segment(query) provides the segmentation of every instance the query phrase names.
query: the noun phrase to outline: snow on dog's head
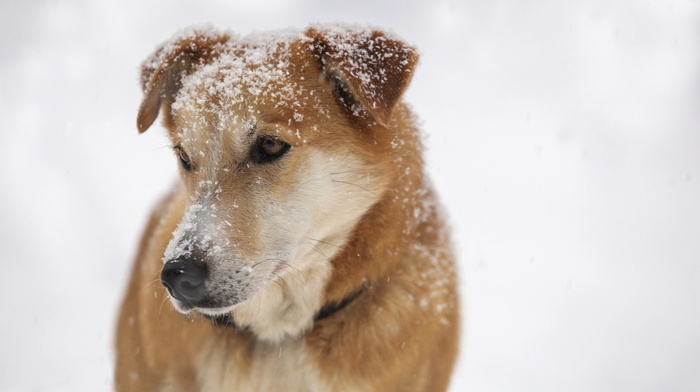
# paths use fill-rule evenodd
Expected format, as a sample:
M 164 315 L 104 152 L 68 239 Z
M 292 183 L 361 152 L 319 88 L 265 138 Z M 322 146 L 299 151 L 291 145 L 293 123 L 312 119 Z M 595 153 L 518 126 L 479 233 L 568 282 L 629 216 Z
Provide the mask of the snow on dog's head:
M 404 139 L 414 137 L 391 132 L 391 115 L 409 81 L 418 56 L 413 49 L 380 31 L 346 26 L 316 26 L 303 31 L 285 31 L 240 37 L 208 27 L 186 29 L 161 46 L 142 66 L 142 81 L 145 94 L 138 116 L 138 128 L 142 132 L 149 128 L 161 109 L 180 167 L 181 180 L 190 201 L 165 253 L 162 279 L 176 308 L 184 313 L 194 310 L 211 316 L 232 312 L 238 324 L 247 325 L 264 338 L 274 339 L 296 334 L 307 328 L 321 305 L 323 290 L 329 275 L 333 256 L 342 250 L 358 221 L 382 196 L 399 175 L 394 166 L 403 156 Z

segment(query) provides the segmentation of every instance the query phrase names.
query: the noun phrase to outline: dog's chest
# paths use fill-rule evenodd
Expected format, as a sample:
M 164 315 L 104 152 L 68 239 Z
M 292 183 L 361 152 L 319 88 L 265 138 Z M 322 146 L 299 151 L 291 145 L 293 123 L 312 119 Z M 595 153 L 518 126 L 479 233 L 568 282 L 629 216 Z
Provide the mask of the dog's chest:
M 247 392 L 284 391 L 325 392 L 336 389 L 325 380 L 336 378 L 331 375 L 324 376 L 303 341 L 287 341 L 280 344 L 259 344 L 254 348 L 249 363 L 241 363 L 241 356 L 231 355 L 230 349 L 227 345 L 219 346 L 202 356 L 200 361 L 199 376 L 203 392 L 213 392 L 234 391 Z M 345 384 L 342 390 L 351 391 L 356 390 L 353 386 Z

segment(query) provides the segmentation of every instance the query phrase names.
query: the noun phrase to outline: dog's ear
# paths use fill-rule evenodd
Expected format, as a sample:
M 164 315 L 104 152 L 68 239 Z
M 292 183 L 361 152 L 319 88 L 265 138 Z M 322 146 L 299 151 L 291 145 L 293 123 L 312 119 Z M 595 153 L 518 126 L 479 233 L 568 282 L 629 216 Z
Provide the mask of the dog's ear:
M 327 28 L 316 28 L 312 27 L 305 32 L 313 41 L 313 47 L 319 59 L 323 72 L 333 81 L 340 83 L 339 90 L 341 99 L 346 101 L 348 92 L 354 100 L 380 124 L 387 125 L 393 109 L 398 102 L 410 81 L 419 56 L 416 50 L 406 44 L 379 31 L 363 30 L 339 27 Z M 343 103 L 352 110 L 350 102 Z
M 137 117 L 137 126 L 139 133 L 146 131 L 156 119 L 163 104 L 171 105 L 174 99 L 182 85 L 182 79 L 193 72 L 200 66 L 209 62 L 221 52 L 221 44 L 231 39 L 228 34 L 202 30 L 188 30 L 179 37 L 163 44 L 150 56 L 145 60 L 141 67 L 141 83 L 144 94 Z

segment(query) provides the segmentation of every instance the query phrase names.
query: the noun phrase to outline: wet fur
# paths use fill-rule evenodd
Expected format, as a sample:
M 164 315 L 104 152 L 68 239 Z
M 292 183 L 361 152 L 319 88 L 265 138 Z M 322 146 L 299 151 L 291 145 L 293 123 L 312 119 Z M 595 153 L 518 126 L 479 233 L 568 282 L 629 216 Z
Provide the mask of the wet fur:
M 197 164 L 156 208 L 143 236 L 120 313 L 117 340 L 116 388 L 122 391 L 445 391 L 457 353 L 459 324 L 456 278 L 448 234 L 422 167 L 421 145 L 412 114 L 399 100 L 411 77 L 417 58 L 415 50 L 382 32 L 313 26 L 282 47 L 289 59 L 289 75 L 310 104 L 297 107 L 281 107 L 273 100 L 244 95 L 241 102 L 217 102 L 222 96 L 182 81 L 190 75 L 213 76 L 201 71 L 208 65 L 222 61 L 224 51 L 251 43 L 223 33 L 189 31 L 160 48 L 143 66 L 142 77 L 145 94 L 138 116 L 138 128 L 143 133 L 161 112 L 174 145 L 186 145 Z M 170 299 L 158 280 L 163 264 L 185 244 L 199 251 L 216 276 L 212 278 L 212 298 L 230 306 L 211 314 L 230 316 L 238 327 L 218 326 L 202 314 L 207 309 L 186 310 Z M 251 140 L 261 132 L 274 132 L 292 145 L 290 152 L 274 164 L 256 165 L 245 162 Z M 370 72 L 387 76 L 369 84 L 353 67 L 358 63 Z M 348 305 L 315 322 L 314 318 L 323 307 L 344 302 Z M 225 109 L 224 116 L 206 110 L 212 102 Z M 204 231 L 210 234 L 189 245 L 188 239 Z M 371 53 L 392 54 L 378 63 Z M 189 95 L 199 98 L 183 105 Z M 284 88 L 273 82 L 267 89 Z

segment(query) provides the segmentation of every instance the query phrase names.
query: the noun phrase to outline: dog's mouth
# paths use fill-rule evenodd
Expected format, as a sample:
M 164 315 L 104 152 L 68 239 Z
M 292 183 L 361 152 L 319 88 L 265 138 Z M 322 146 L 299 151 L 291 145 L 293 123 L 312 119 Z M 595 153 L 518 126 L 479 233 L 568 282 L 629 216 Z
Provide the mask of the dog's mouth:
M 172 294 L 169 294 L 169 297 L 172 304 L 176 310 L 180 313 L 184 314 L 188 314 L 192 312 L 192 311 L 196 309 L 195 307 L 177 299 L 172 296 Z
M 169 295 L 171 302 L 177 311 L 183 314 L 187 314 L 196 311 L 203 314 L 217 316 L 229 312 L 238 304 L 243 301 L 238 298 L 229 298 L 227 301 L 215 300 L 208 294 L 207 290 L 208 282 L 205 280 L 192 279 L 183 273 L 185 267 L 179 267 L 175 272 L 180 274 L 173 278 L 168 276 L 168 269 L 164 268 L 163 276 L 161 280 Z
M 256 294 L 257 290 L 252 289 L 259 286 L 254 283 L 261 278 L 252 274 L 253 269 L 244 267 L 235 269 L 231 275 L 212 275 L 205 264 L 195 265 L 188 261 L 174 261 L 166 263 L 161 273 L 161 282 L 168 292 L 170 300 L 173 306 L 179 313 L 188 314 L 195 311 L 206 316 L 215 317 L 227 314 Z
M 193 312 L 197 312 L 202 314 L 208 317 L 217 317 L 224 316 L 230 313 L 238 304 L 233 305 L 225 307 L 211 307 L 195 306 L 186 302 L 177 299 L 170 295 L 170 299 L 173 305 L 177 311 L 183 314 L 189 314 Z

